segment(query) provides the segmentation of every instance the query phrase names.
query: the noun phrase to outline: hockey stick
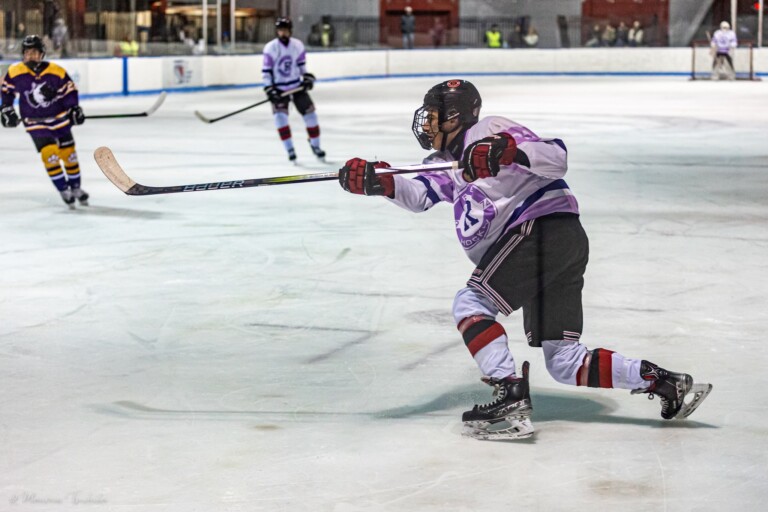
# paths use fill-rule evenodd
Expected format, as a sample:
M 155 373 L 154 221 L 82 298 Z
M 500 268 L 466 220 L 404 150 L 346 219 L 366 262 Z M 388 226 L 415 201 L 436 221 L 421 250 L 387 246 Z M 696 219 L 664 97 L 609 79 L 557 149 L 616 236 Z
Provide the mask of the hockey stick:
M 93 115 L 89 115 L 85 116 L 85 120 L 98 119 L 125 118 L 138 117 L 147 117 L 154 113 L 163 103 L 167 95 L 167 94 L 164 90 L 159 96 L 153 106 L 144 112 L 136 113 L 111 114 Z M 33 122 L 37 123 L 42 122 L 51 122 L 56 120 L 56 118 L 24 118 L 25 122 Z
M 256 103 L 235 111 L 216 118 L 210 119 L 206 117 L 200 112 L 196 110 L 194 113 L 201 121 L 208 123 L 213 123 L 235 115 L 263 104 L 267 103 L 271 101 L 270 99 L 266 99 Z M 285 91 L 281 95 L 281 97 L 285 97 L 297 92 L 303 91 L 305 87 L 300 87 Z
M 146 111 L 140 113 L 128 114 L 115 114 L 93 115 L 86 116 L 86 119 L 99 119 L 118 118 L 141 117 L 147 117 L 151 115 L 158 110 L 165 100 L 167 95 L 166 91 L 162 91 L 155 103 L 155 104 Z
M 98 165 L 107 178 L 125 194 L 137 196 L 175 193 L 243 188 L 263 186 L 335 180 L 338 179 L 338 172 L 333 172 L 263 178 L 168 186 L 148 186 L 137 183 L 127 175 L 115 158 L 111 150 L 105 146 L 95 149 L 94 157 Z M 396 167 L 379 169 L 387 174 L 400 174 L 433 171 L 443 171 L 457 169 L 460 162 L 454 161 L 444 163 Z

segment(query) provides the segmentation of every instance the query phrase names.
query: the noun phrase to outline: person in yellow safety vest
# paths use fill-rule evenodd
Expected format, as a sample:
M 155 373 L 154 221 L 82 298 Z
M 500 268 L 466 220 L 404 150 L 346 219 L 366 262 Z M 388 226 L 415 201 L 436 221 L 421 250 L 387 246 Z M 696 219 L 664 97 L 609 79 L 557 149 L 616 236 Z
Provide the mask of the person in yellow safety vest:
M 493 24 L 490 28 L 485 34 L 485 41 L 488 48 L 502 48 L 502 35 L 497 26 L 499 25 Z
M 131 39 L 129 35 L 126 35 L 119 45 L 115 52 L 115 56 L 132 57 L 138 56 L 139 49 L 139 45 L 136 41 Z

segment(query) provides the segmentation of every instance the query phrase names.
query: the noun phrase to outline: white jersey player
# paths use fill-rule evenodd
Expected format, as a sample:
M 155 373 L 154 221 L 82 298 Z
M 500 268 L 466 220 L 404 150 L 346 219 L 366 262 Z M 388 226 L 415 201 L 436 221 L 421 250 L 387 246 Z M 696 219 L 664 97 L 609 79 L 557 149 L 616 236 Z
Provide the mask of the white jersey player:
M 518 377 L 504 327 L 495 319 L 500 312 L 506 315 L 522 308 L 525 333 L 529 345 L 542 348 L 547 370 L 557 382 L 577 386 L 627 389 L 660 397 L 663 419 L 686 418 L 710 392 L 710 384 L 694 384 L 690 374 L 670 372 L 646 360 L 628 358 L 605 348 L 589 349 L 580 342 L 583 321 L 581 295 L 588 256 L 588 240 L 580 222 L 578 203 L 564 179 L 567 168 L 567 148 L 561 139 L 540 137 L 526 127 L 499 116 L 480 118 L 481 98 L 475 86 L 464 80 L 449 80 L 431 87 L 414 115 L 413 132 L 424 149 L 437 149 L 426 161 L 462 161 L 460 170 L 423 173 L 412 179 L 399 175 L 375 173 L 389 164 L 351 158 L 339 172 L 340 185 L 351 193 L 384 196 L 399 206 L 415 212 L 424 212 L 440 202 L 452 203 L 456 235 L 475 267 L 465 287 L 457 293 L 453 306 L 454 319 L 468 349 L 484 376 L 483 380 L 494 387 L 496 400 L 463 413 L 466 435 L 482 439 L 523 438 L 533 435 L 527 361 Z M 687 404 L 684 399 L 689 393 L 695 398 Z
M 720 23 L 720 29 L 715 32 L 711 41 L 711 45 L 713 56 L 713 69 L 712 78 L 716 79 L 722 76 L 731 80 L 735 79 L 735 69 L 732 58 L 732 52 L 738 45 L 737 38 L 735 32 L 731 30 L 730 25 L 726 20 Z
M 320 130 L 314 103 L 308 93 L 313 87 L 315 76 L 306 71 L 306 53 L 303 43 L 298 39 L 291 37 L 292 29 L 292 21 L 287 18 L 278 18 L 276 22 L 277 37 L 266 44 L 263 53 L 263 64 L 262 69 L 265 92 L 272 103 L 273 112 L 276 128 L 291 161 L 297 160 L 293 143 L 288 114 L 291 99 L 303 118 L 308 134 L 310 146 L 315 156 L 323 161 L 325 153 L 320 147 Z M 302 88 L 302 90 L 289 94 L 284 93 L 297 88 Z

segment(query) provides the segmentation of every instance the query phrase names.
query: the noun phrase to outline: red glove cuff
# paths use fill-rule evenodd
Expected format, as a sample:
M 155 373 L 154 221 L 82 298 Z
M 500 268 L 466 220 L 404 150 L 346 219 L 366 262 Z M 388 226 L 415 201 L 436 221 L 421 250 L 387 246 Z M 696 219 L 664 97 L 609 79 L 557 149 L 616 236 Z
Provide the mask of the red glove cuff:
M 378 176 L 384 191 L 383 195 L 390 198 L 390 199 L 394 199 L 394 193 L 395 189 L 394 180 L 394 176 L 391 174 L 382 174 Z M 387 164 L 386 167 L 390 167 Z
M 517 151 L 517 145 L 515 140 L 510 134 L 506 133 L 500 133 L 499 136 L 503 137 L 506 141 L 506 148 L 502 151 L 502 155 L 499 159 L 499 163 L 502 165 L 511 165 L 514 161 Z

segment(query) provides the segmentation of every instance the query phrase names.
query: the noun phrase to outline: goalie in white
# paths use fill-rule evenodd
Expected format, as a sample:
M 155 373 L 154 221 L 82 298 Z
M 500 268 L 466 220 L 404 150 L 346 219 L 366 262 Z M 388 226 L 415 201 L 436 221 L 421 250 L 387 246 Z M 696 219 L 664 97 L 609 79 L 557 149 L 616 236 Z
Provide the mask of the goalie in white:
M 507 334 L 495 317 L 522 308 L 527 343 L 542 348 L 548 372 L 560 383 L 578 386 L 627 389 L 660 397 L 663 419 L 688 417 L 712 389 L 710 384 L 695 385 L 689 374 L 671 372 L 645 360 L 628 358 L 604 348 L 589 349 L 580 342 L 582 327 L 582 290 L 589 251 L 587 238 L 579 219 L 578 202 L 563 178 L 567 169 L 567 148 L 561 139 L 540 137 L 522 125 L 497 115 L 478 119 L 482 100 L 475 86 L 464 80 L 449 80 L 431 87 L 414 115 L 413 131 L 422 148 L 438 150 L 424 162 L 461 160 L 462 168 L 447 172 L 428 172 L 411 179 L 398 175 L 376 174 L 376 168 L 390 166 L 384 162 L 370 162 L 357 158 L 349 160 L 339 173 L 339 182 L 346 191 L 357 194 L 386 196 L 392 203 L 414 212 L 423 212 L 440 202 L 452 203 L 457 237 L 475 267 L 466 287 L 457 292 L 453 306 L 454 319 L 469 351 L 484 375 L 483 381 L 494 387 L 495 400 L 464 413 L 465 435 L 482 439 L 522 439 L 533 434 L 528 362 L 523 362 L 521 375 L 517 375 L 515 361 L 509 350 Z M 685 397 L 691 393 L 694 399 L 686 404 Z
M 731 30 L 730 25 L 726 20 L 720 23 L 720 29 L 715 32 L 711 41 L 711 51 L 713 58 L 712 74 L 711 79 L 716 80 L 721 79 L 734 80 L 736 76 L 733 58 L 733 53 L 738 45 L 737 38 L 735 32 Z

